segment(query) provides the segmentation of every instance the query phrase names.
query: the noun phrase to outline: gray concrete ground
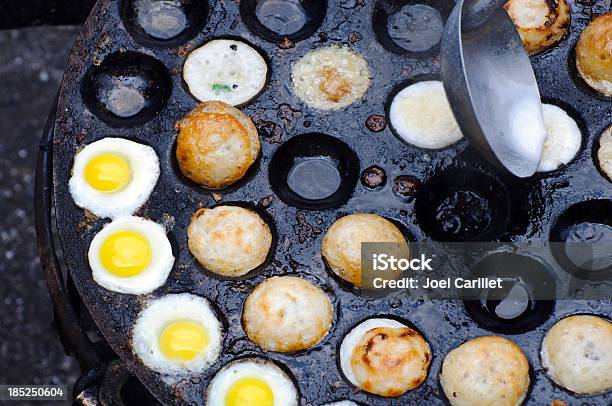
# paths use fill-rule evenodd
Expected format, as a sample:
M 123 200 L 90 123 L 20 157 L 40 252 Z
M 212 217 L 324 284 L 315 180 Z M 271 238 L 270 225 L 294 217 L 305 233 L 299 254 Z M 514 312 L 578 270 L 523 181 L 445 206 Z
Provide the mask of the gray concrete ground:
M 60 82 L 69 51 L 78 33 L 79 27 L 38 27 L 18 30 L 0 31 L 0 272 L 0 384 L 66 384 L 71 387 L 79 375 L 78 366 L 74 359 L 66 356 L 61 345 L 50 328 L 51 306 L 38 259 L 33 220 L 33 195 L 35 163 L 39 138 L 52 102 Z

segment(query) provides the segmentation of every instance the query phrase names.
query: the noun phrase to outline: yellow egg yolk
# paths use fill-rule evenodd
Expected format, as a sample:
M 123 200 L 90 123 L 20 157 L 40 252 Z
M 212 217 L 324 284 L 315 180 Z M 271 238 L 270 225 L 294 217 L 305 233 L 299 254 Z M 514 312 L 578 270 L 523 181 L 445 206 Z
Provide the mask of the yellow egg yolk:
M 130 182 L 130 164 L 126 159 L 116 154 L 109 153 L 105 153 L 97 156 L 90 160 L 87 164 L 84 171 L 84 176 L 87 183 L 96 190 L 103 192 L 115 192 L 124 188 Z
M 152 253 L 149 242 L 145 237 L 138 233 L 133 231 L 119 231 L 106 238 L 102 244 L 100 251 L 100 260 L 105 269 L 112 274 L 121 277 L 131 277 L 137 275 L 145 270 L 150 265 Z
M 258 378 L 252 377 L 246 377 L 235 382 L 228 391 L 226 397 L 226 406 L 273 406 L 274 402 L 274 397 L 273 392 L 269 385 L 264 381 Z
M 190 321 L 176 321 L 166 326 L 160 335 L 159 342 L 160 349 L 163 354 L 167 358 L 184 362 L 191 361 L 200 353 L 204 350 L 208 343 L 208 336 L 206 331 L 200 324 Z

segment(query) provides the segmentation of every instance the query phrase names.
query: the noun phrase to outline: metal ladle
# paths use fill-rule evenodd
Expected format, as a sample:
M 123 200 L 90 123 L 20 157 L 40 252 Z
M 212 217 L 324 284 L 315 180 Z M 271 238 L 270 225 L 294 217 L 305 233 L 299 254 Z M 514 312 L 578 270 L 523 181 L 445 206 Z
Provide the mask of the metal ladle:
M 469 139 L 470 143 L 490 161 L 519 177 L 527 177 L 534 174 L 539 164 L 546 135 L 538 87 L 529 58 L 514 24 L 502 6 L 508 0 L 459 0 L 447 21 L 441 45 L 441 72 L 445 90 L 454 114 L 464 135 Z

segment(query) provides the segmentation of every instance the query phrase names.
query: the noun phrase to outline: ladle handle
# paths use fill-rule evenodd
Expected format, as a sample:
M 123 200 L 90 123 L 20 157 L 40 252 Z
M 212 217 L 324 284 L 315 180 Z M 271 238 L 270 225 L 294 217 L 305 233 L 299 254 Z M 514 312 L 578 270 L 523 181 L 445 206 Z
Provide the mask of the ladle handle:
M 503 7 L 508 0 L 462 0 L 463 2 L 461 22 L 461 28 L 463 32 L 467 32 L 475 30 L 486 24 L 488 20 L 499 8 Z

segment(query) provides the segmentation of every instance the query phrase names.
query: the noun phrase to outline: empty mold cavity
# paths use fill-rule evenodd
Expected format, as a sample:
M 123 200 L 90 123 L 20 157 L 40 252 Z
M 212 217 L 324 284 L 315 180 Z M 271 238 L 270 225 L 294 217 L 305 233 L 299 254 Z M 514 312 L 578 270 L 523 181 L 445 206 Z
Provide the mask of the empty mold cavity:
M 467 312 L 474 321 L 483 328 L 493 332 L 514 334 L 523 333 L 533 329 L 540 325 L 550 317 L 554 308 L 554 298 L 556 287 L 554 279 L 548 268 L 540 260 L 527 256 L 509 252 L 497 252 L 487 256 L 479 262 L 471 271 L 470 278 L 502 278 L 502 289 L 481 289 L 474 293 L 478 298 L 463 301 Z
M 511 218 L 507 229 L 508 235 L 527 235 L 529 228 L 538 227 L 538 219 L 542 218 L 544 212 L 547 204 L 543 195 L 543 189 L 537 179 L 523 179 L 513 178 L 506 183 L 511 197 Z
M 206 23 L 208 14 L 208 2 L 204 0 L 124 0 L 121 7 L 121 15 L 124 25 L 129 33 L 137 42 L 147 46 L 178 46 L 196 36 Z
M 126 127 L 143 123 L 162 110 L 171 92 L 171 80 L 165 67 L 161 62 L 150 56 L 134 52 L 120 52 L 109 55 L 99 66 L 93 66 L 87 73 L 83 81 L 82 94 L 84 102 L 90 111 L 109 125 L 116 127 Z
M 433 238 L 439 241 L 489 241 L 497 239 L 505 230 L 508 223 L 510 209 L 509 196 L 506 188 L 500 180 L 479 170 L 468 168 L 453 168 L 438 174 L 422 185 L 416 200 L 416 214 L 423 230 Z
M 373 17 L 373 28 L 379 42 L 389 51 L 397 54 L 423 58 L 438 55 L 445 23 L 452 10 L 454 3 L 446 0 L 379 0 L 375 3 Z
M 550 233 L 551 249 L 555 258 L 564 269 L 581 279 L 596 280 L 608 280 L 612 275 L 612 200 L 602 199 L 579 202 L 572 206 L 560 215 Z
M 356 185 L 359 175 L 359 163 L 357 155 L 343 142 L 328 135 L 317 133 L 310 133 L 296 136 L 282 145 L 273 156 L 269 166 L 269 177 L 272 188 L 279 198 L 289 205 L 304 209 L 326 209 L 339 207 L 349 199 Z
M 281 42 L 286 38 L 295 42 L 308 38 L 320 27 L 325 17 L 327 2 L 323 0 L 241 0 L 240 5 L 240 12 L 243 20 L 249 29 L 257 35 L 271 42 Z

